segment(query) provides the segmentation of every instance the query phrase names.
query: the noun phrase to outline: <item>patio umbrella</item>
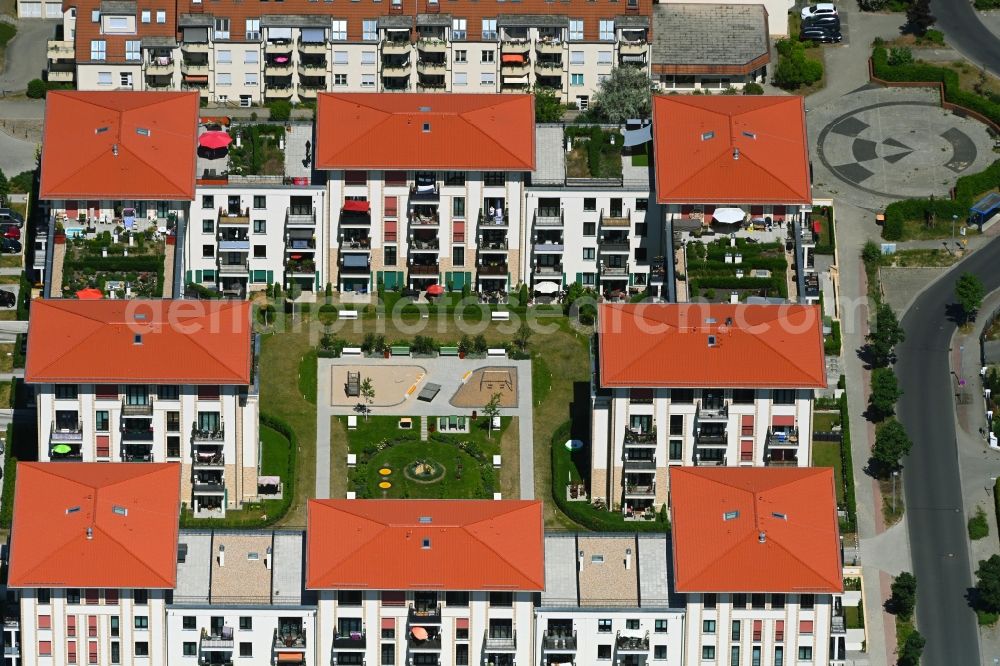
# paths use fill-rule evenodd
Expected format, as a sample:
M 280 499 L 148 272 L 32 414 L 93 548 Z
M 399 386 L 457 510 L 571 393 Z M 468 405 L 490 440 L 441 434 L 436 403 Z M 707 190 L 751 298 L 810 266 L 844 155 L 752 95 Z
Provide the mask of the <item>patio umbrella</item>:
M 232 141 L 232 137 L 227 132 L 221 131 L 212 131 L 203 133 L 198 140 L 200 146 L 214 150 L 228 147 Z
M 428 632 L 424 627 L 416 626 L 411 629 L 411 633 L 414 638 L 421 641 L 427 640 L 428 636 Z
M 275 62 L 280 63 L 285 63 L 289 61 L 289 57 L 285 56 L 279 56 L 275 57 Z
M 71 452 L 71 446 L 64 444 L 60 444 L 53 447 L 52 450 L 54 453 L 61 454 L 67 454 Z
M 553 294 L 559 291 L 559 286 L 557 283 L 550 281 L 538 282 L 534 287 L 534 292 L 541 294 Z
M 717 222 L 725 224 L 735 224 L 743 221 L 745 217 L 745 214 L 743 210 L 738 208 L 717 208 L 713 214 L 713 219 Z
M 441 285 L 437 284 L 433 284 L 428 287 L 426 291 L 427 295 L 436 296 L 440 295 L 444 293 L 444 289 Z
M 76 292 L 76 297 L 81 300 L 97 300 L 103 298 L 103 293 L 99 289 L 93 288 L 86 288 Z

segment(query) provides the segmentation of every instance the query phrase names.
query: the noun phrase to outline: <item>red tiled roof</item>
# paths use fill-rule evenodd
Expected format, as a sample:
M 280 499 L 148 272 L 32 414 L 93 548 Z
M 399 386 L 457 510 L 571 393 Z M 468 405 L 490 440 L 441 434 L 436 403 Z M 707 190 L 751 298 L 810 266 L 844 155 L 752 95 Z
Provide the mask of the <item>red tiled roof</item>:
M 23 462 L 18 464 L 12 529 L 9 583 L 10 587 L 48 587 L 173 588 L 175 584 L 180 482 L 180 465 L 175 463 L 43 463 Z
M 812 200 L 809 172 L 809 161 L 803 99 L 799 96 L 673 96 L 654 96 L 653 118 L 657 200 L 661 203 L 683 204 L 714 203 L 810 204 Z
M 40 195 L 42 199 L 94 199 L 193 200 L 195 183 L 196 143 L 199 104 L 197 92 L 101 92 L 53 91 L 47 95 L 42 156 Z
M 316 131 L 316 167 L 324 169 L 431 169 L 514 171 L 532 171 L 535 165 L 533 96 L 527 95 L 473 94 L 321 93 L 318 100 Z
M 838 593 L 842 591 L 842 575 L 833 470 L 829 468 L 773 468 L 671 467 L 670 477 L 675 583 L 677 592 Z
M 61 383 L 105 382 L 250 385 L 252 356 L 249 302 L 194 300 L 106 300 L 38 299 L 33 302 L 29 325 L 25 380 L 36 383 L 52 382 Z
M 541 502 L 513 500 L 310 500 L 308 508 L 307 585 L 308 589 L 447 590 L 538 591 L 544 589 L 543 536 Z
M 600 381 L 602 387 L 655 387 L 826 388 L 826 378 L 820 309 L 816 306 L 791 304 L 777 305 L 686 304 L 604 304 L 600 305 L 598 322 Z

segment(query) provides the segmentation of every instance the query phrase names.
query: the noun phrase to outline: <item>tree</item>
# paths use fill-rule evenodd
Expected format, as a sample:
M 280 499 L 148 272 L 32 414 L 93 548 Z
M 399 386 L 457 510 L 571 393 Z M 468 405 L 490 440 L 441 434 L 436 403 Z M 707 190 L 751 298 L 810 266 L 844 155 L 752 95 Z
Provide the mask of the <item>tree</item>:
M 902 393 L 898 385 L 897 379 L 892 369 L 888 367 L 874 368 L 871 374 L 871 392 L 869 401 L 870 413 L 873 420 L 881 421 L 894 413 L 895 405 Z
M 563 112 L 562 104 L 555 90 L 550 88 L 536 88 L 534 91 L 535 113 L 535 119 L 536 123 L 556 123 L 561 120 Z
M 894 578 L 891 587 L 891 594 L 888 611 L 904 620 L 909 620 L 915 607 L 917 591 L 917 580 L 912 573 L 904 571 Z
M 821 62 L 806 57 L 804 44 L 795 39 L 786 39 L 777 41 L 776 47 L 780 56 L 778 64 L 774 71 L 774 83 L 783 89 L 795 90 L 804 85 L 808 86 L 821 79 L 823 75 L 823 67 Z
M 1000 612 L 1000 555 L 993 554 L 988 560 L 980 560 L 976 573 L 977 579 L 975 587 L 977 604 L 979 609 L 994 613 Z
M 874 465 L 875 471 L 881 476 L 886 476 L 891 472 L 899 469 L 901 459 L 911 451 L 912 443 L 901 423 L 894 420 L 886 423 L 877 431 L 875 443 L 872 449 L 871 461 Z
M 930 0 L 914 0 L 906 10 L 907 24 L 911 32 L 918 37 L 924 36 L 929 28 L 936 23 L 936 19 L 931 13 L 930 4 Z
M 914 630 L 907 638 L 902 647 L 899 651 L 897 661 L 897 666 L 919 666 L 920 661 L 926 641 L 918 631 Z
M 882 255 L 880 247 L 874 241 L 868 240 L 864 245 L 861 253 L 863 262 L 866 264 L 873 263 L 877 264 L 881 261 Z
M 514 336 L 514 343 L 518 350 L 523 353 L 526 351 L 532 332 L 531 327 L 526 319 L 521 321 L 521 323 Z
M 368 416 L 371 411 L 371 405 L 373 404 L 375 397 L 375 389 L 370 378 L 365 376 L 360 385 L 360 393 L 365 402 L 363 409 L 366 421 L 368 420 Z
M 981 306 L 985 294 L 985 290 L 982 282 L 979 277 L 971 273 L 966 272 L 961 275 L 957 281 L 955 287 L 955 295 L 962 312 L 963 320 L 966 321 L 973 319 L 976 313 Z
M 500 413 L 500 403 L 503 393 L 497 392 L 492 395 L 490 401 L 484 406 L 483 411 L 488 420 L 488 436 L 491 437 L 493 426 L 493 422 L 495 418 L 499 417 Z
M 873 367 L 887 367 L 894 358 L 894 347 L 905 341 L 905 334 L 889 304 L 879 303 L 876 309 L 875 325 L 867 336 L 869 356 Z
M 622 123 L 628 119 L 649 117 L 651 110 L 651 98 L 652 82 L 644 70 L 634 67 L 614 67 L 606 78 L 601 80 L 593 100 L 597 115 L 610 123 Z

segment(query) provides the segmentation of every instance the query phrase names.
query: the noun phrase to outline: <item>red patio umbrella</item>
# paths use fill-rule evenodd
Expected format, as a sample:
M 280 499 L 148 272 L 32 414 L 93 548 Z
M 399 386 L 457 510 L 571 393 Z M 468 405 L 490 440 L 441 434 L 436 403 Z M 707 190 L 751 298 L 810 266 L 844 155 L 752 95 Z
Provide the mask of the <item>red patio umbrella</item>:
M 199 145 L 206 148 L 213 149 L 221 149 L 229 146 L 232 141 L 232 137 L 227 132 L 221 131 L 211 131 L 203 134 L 199 137 Z
M 76 297 L 81 300 L 97 300 L 103 298 L 103 293 L 99 289 L 93 288 L 86 288 L 76 292 Z
M 437 284 L 433 284 L 428 287 L 426 291 L 427 295 L 436 296 L 443 294 L 445 290 L 441 285 Z
M 418 626 L 414 626 L 411 630 L 411 634 L 415 639 L 423 641 L 428 639 L 428 633 L 426 629 L 422 627 Z

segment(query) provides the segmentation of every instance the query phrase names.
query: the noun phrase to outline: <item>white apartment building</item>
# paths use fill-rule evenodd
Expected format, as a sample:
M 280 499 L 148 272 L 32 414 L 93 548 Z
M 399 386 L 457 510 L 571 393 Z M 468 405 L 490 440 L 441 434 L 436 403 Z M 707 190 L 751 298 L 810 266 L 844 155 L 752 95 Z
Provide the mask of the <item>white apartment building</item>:
M 802 305 L 741 305 L 690 303 L 686 304 L 604 304 L 599 307 L 592 390 L 591 497 L 605 499 L 609 508 L 637 518 L 668 501 L 668 469 L 674 466 L 810 466 L 812 390 L 827 386 L 819 307 Z
M 249 499 L 258 497 L 259 407 L 249 303 L 239 301 L 105 300 L 35 299 L 29 326 L 25 381 L 35 385 L 39 461 L 178 462 L 182 467 L 181 496 L 197 517 L 224 516 L 227 508 L 236 508 Z
M 657 664 L 680 666 L 687 663 L 684 658 L 684 599 L 670 590 L 670 542 L 664 534 L 600 534 L 550 533 L 545 535 L 545 589 L 536 608 L 535 663 L 548 666 L 570 663 L 587 664 L 603 662 L 626 665 Z
M 678 467 L 670 469 L 674 580 L 677 591 L 686 593 L 685 643 L 688 663 L 718 666 L 783 666 L 793 664 L 842 664 L 845 654 L 844 618 L 834 616 L 834 599 L 843 593 L 843 571 L 832 468 L 758 470 Z
M 328 222 L 325 187 L 319 186 L 282 185 L 260 186 L 232 182 L 226 185 L 199 185 L 185 240 L 185 282 L 191 282 L 243 297 L 276 282 L 300 294 L 315 294 L 322 291 L 328 281 L 322 256 Z
M 337 290 L 370 293 L 381 283 L 387 289 L 423 289 L 435 283 L 458 291 L 467 285 L 475 292 L 505 291 L 517 286 L 526 257 L 520 232 L 525 178 L 535 161 L 532 98 L 526 95 L 361 95 L 321 94 L 317 114 L 316 167 L 328 171 L 327 191 L 332 228 L 325 259 Z
M 316 651 L 315 599 L 303 587 L 305 535 L 302 531 L 210 531 L 200 532 L 184 530 L 179 537 L 176 586 L 165 611 L 168 663 L 172 665 L 203 666 L 207 664 L 317 664 Z
M 306 587 L 318 593 L 319 655 L 331 655 L 335 664 L 395 664 L 467 666 L 480 663 L 504 666 L 534 661 L 534 596 L 543 589 L 544 569 L 540 502 L 511 500 L 492 501 L 404 500 L 310 500 Z M 364 538 L 345 540 L 345 534 L 364 534 Z

